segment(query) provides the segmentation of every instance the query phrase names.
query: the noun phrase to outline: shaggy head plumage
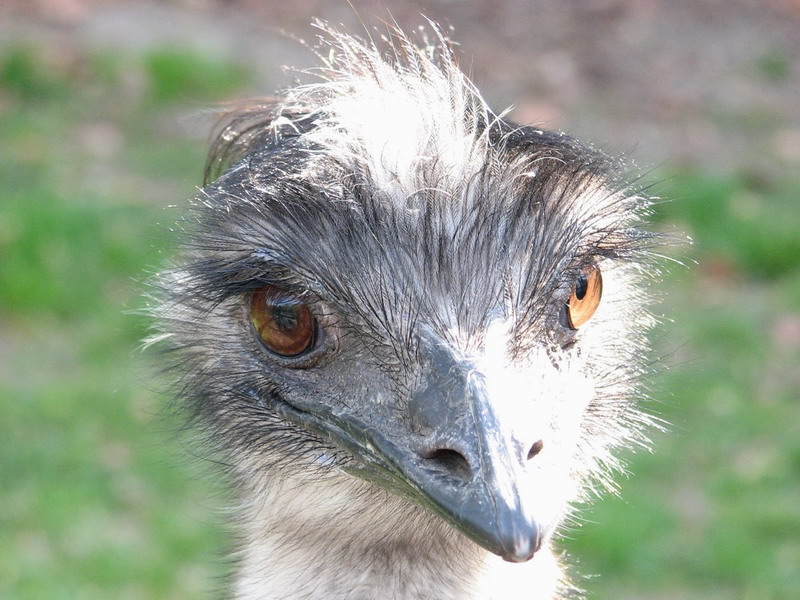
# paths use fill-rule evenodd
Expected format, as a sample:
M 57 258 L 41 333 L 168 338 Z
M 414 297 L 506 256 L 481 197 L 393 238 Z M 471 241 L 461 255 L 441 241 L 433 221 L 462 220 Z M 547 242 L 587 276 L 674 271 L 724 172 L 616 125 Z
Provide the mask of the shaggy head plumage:
M 574 503 L 599 487 L 613 487 L 614 449 L 641 443 L 650 419 L 636 408 L 650 318 L 643 286 L 651 235 L 639 227 L 649 201 L 630 187 L 617 162 L 563 134 L 515 125 L 492 111 L 458 66 L 449 42 L 436 31 L 434 43 L 420 46 L 394 31 L 383 49 L 326 28 L 317 82 L 288 89 L 277 100 L 234 111 L 225 118 L 209 157 L 206 186 L 195 199 L 186 225 L 186 250 L 174 268 L 162 276 L 158 340 L 171 350 L 180 380 L 179 396 L 225 456 L 242 491 L 242 559 L 235 592 L 241 598 L 272 597 L 552 597 L 568 590 L 549 554 L 549 540 Z M 264 297 L 283 333 L 296 331 L 299 311 L 314 323 L 308 344 L 299 354 L 281 354 L 262 336 L 254 299 Z M 576 327 L 570 312 L 587 288 L 602 273 L 602 298 L 586 323 Z

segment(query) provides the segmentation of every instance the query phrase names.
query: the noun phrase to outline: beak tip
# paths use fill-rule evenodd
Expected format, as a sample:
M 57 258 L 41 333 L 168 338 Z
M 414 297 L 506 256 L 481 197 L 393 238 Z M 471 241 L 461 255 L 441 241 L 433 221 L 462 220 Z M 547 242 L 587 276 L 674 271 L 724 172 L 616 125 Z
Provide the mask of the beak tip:
M 538 529 L 533 536 L 529 536 L 519 535 L 514 537 L 509 546 L 505 548 L 502 557 L 505 561 L 513 563 L 519 563 L 526 562 L 532 559 L 542 546 L 542 537 Z

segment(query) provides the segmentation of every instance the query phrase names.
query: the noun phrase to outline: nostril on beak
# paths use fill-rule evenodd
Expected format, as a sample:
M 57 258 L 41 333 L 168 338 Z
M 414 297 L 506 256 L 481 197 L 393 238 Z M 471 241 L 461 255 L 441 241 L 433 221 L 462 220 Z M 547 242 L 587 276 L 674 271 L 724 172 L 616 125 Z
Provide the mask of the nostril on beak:
M 528 452 L 527 459 L 530 460 L 540 453 L 543 448 L 543 440 L 540 439 L 533 444 Z
M 431 462 L 441 470 L 455 477 L 464 481 L 471 480 L 472 470 L 466 457 L 457 451 L 452 449 L 444 448 L 439 448 L 426 453 L 423 457 Z

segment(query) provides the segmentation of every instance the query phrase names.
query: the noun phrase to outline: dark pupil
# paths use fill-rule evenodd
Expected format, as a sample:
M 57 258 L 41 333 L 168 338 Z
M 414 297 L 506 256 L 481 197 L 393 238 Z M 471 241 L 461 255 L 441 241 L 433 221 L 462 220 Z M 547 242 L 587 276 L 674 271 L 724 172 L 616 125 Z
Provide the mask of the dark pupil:
M 585 275 L 581 274 L 578 278 L 575 289 L 575 295 L 578 300 L 582 300 L 586 294 L 588 286 L 588 280 Z
M 288 304 L 277 304 L 272 307 L 272 315 L 275 325 L 279 328 L 285 330 L 292 330 L 296 328 L 298 324 L 298 308 L 296 305 Z

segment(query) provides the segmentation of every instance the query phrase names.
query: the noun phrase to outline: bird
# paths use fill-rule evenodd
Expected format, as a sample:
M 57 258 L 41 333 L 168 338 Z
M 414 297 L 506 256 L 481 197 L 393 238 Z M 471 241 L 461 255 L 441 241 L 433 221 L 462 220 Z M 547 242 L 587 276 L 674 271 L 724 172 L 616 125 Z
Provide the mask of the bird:
M 393 27 L 375 41 L 320 24 L 316 68 L 274 97 L 234 107 L 223 115 L 209 154 L 205 182 L 180 219 L 178 256 L 156 278 L 153 343 L 160 345 L 178 404 L 235 488 L 233 574 L 226 595 L 238 599 L 545 599 L 582 597 L 558 542 L 564 531 L 580 522 L 579 507 L 605 490 L 615 492 L 620 450 L 645 446 L 658 420 L 641 407 L 650 368 L 647 332 L 652 328 L 653 232 L 647 227 L 653 201 L 630 173 L 630 165 L 568 135 L 510 121 L 508 111 L 494 112 L 459 64 L 453 41 L 434 23 L 413 36 Z

